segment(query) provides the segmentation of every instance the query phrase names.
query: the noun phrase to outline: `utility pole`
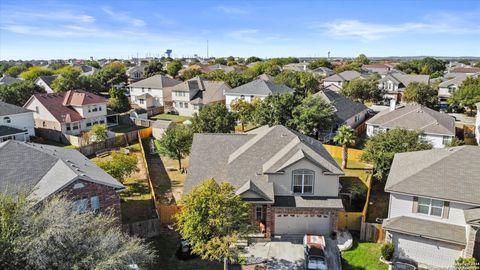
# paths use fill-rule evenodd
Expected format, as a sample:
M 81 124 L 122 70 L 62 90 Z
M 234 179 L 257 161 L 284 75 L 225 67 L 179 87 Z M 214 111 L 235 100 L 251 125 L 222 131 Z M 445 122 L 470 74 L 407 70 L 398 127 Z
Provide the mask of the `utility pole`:
M 207 60 L 209 57 L 209 42 L 207 39 L 207 46 L 206 50 L 207 54 Z

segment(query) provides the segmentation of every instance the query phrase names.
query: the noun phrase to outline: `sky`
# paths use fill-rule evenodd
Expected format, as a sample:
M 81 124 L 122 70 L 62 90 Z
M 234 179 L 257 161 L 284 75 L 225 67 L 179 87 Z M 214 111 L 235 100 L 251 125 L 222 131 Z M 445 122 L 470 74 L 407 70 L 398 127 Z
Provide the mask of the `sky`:
M 129 58 L 133 56 L 162 56 L 167 49 L 173 49 L 173 57 L 207 56 L 207 39 L 209 56 L 224 57 L 232 55 L 241 57 L 256 56 L 264 58 L 289 56 L 316 57 L 326 57 L 329 51 L 333 57 L 352 57 L 362 53 L 368 56 L 480 56 L 480 1 L 444 1 L 440 0 L 430 1 L 332 1 L 269 1 L 215 1 L 211 0 L 183 1 L 154 1 L 116 0 L 94 1 L 87 0 L 51 1 L 0 0 L 0 60 L 21 59 L 118 58 Z

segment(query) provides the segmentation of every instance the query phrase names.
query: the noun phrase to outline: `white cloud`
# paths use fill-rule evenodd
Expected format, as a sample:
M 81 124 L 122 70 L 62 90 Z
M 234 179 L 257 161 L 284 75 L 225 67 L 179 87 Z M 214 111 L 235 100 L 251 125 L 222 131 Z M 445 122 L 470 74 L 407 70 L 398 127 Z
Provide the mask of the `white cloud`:
M 126 13 L 124 12 L 120 12 L 114 11 L 110 8 L 106 7 L 103 7 L 102 10 L 109 15 L 112 19 L 129 24 L 136 27 L 142 27 L 146 25 L 146 21 L 136 18 L 132 17 Z
M 8 13 L 2 15 L 1 23 L 11 23 L 20 20 L 36 20 L 59 21 L 65 21 L 81 23 L 92 23 L 96 21 L 96 18 L 90 15 L 79 12 L 75 12 L 70 10 L 60 10 L 53 12 L 49 12 L 27 11 L 24 10 L 20 11 L 15 11 Z
M 234 6 L 230 6 L 220 5 L 222 6 L 217 6 L 216 9 L 222 12 L 227 14 L 240 15 L 245 15 L 250 13 L 248 9 Z
M 232 31 L 226 34 L 230 37 L 244 42 L 255 43 L 260 43 L 260 40 L 258 36 L 259 30 L 257 29 L 241 29 L 233 31 Z

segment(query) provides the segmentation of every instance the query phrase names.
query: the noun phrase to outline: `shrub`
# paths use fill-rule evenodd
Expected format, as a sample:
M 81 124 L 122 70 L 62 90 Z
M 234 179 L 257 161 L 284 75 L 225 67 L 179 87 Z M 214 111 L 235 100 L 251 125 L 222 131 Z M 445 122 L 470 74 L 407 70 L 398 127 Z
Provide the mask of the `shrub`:
M 477 270 L 477 262 L 475 258 L 465 258 L 461 257 L 455 260 L 455 269 L 458 270 Z
M 383 246 L 382 244 L 381 251 L 382 256 L 385 260 L 390 261 L 392 259 L 394 251 L 394 245 L 391 243 L 385 243 Z

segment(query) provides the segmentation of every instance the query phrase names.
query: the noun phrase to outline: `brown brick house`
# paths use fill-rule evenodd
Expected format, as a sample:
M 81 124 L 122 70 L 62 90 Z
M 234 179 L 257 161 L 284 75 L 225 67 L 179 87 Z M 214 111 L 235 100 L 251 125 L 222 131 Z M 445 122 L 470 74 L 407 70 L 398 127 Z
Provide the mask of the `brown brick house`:
M 291 234 L 321 234 L 325 235 L 337 230 L 338 212 L 344 209 L 339 194 L 339 177 L 343 172 L 320 142 L 282 126 L 269 127 L 265 126 L 243 134 L 195 134 L 190 155 L 190 164 L 184 189 L 186 193 L 206 179 L 212 178 L 220 182 L 226 181 L 232 184 L 236 189 L 236 193 L 244 200 L 252 204 L 251 213 L 252 221 L 257 224 L 261 224 L 265 236 Z
M 79 152 L 73 149 L 67 149 L 60 147 L 31 143 L 18 142 L 9 140 L 0 144 L 0 192 L 15 193 L 20 190 L 29 193 L 29 198 L 38 203 L 55 194 L 64 193 L 75 201 L 76 206 L 79 211 L 97 211 L 105 213 L 111 211 L 120 218 L 120 200 L 118 192 L 124 189 L 124 186 L 93 163 Z

